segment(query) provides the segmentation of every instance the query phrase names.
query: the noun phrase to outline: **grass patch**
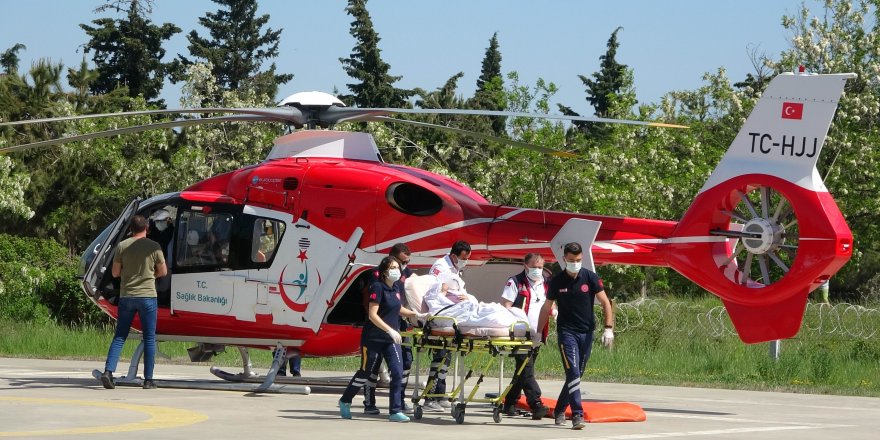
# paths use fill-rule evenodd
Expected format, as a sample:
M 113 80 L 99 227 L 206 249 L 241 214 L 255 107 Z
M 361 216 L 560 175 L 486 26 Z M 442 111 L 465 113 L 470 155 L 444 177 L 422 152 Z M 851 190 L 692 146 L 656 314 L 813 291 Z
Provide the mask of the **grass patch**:
M 714 313 L 718 301 L 704 300 L 671 307 L 654 304 L 644 307 L 638 316 L 626 316 L 634 312 L 626 308 L 620 309 L 617 323 L 620 327 L 613 350 L 607 350 L 596 341 L 584 378 L 588 382 L 607 382 L 796 392 L 880 397 L 880 336 L 870 333 L 854 334 L 840 331 L 815 331 L 818 327 L 809 314 L 805 319 L 805 327 L 797 337 L 783 341 L 779 360 L 770 359 L 768 344 L 746 345 L 726 331 L 707 330 L 706 317 Z M 22 323 L 0 320 L 0 356 L 93 360 L 103 363 L 113 332 L 112 327 L 69 328 L 49 323 Z M 563 376 L 555 335 L 552 331 L 550 339 L 541 351 L 536 364 L 538 377 L 559 379 Z M 353 373 L 360 363 L 357 357 L 309 358 L 303 360 L 303 370 L 341 371 L 343 375 Z M 159 358 L 160 363 L 190 363 L 186 353 L 187 343 L 161 342 L 158 348 L 170 358 Z M 866 322 L 865 316 L 842 314 L 836 318 L 837 328 L 879 328 L 876 322 Z M 240 357 L 236 349 L 230 348 L 206 364 L 240 369 Z M 251 349 L 252 362 L 257 369 L 266 369 L 271 363 L 271 352 Z M 127 362 L 137 344 L 135 340 L 126 343 L 122 362 Z M 512 370 L 513 362 L 507 361 L 506 368 Z

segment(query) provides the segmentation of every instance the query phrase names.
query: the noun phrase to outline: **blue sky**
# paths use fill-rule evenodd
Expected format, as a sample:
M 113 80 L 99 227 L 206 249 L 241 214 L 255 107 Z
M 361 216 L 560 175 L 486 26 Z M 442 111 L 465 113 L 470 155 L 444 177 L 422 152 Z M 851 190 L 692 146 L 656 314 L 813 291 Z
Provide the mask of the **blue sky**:
M 787 47 L 791 34 L 781 27 L 781 17 L 799 12 L 801 0 L 747 0 L 725 1 L 695 0 L 638 1 L 634 0 L 602 1 L 451 0 L 433 1 L 373 0 L 367 2 L 385 61 L 391 65 L 391 74 L 404 76 L 397 86 L 435 89 L 460 70 L 466 74 L 459 82 L 459 93 L 471 96 L 491 34 L 498 32 L 504 72 L 517 71 L 523 84 L 533 84 L 540 77 L 557 84 L 560 90 L 555 101 L 562 102 L 585 114 L 590 112 L 584 99 L 584 88 L 577 75 L 588 75 L 597 70 L 610 33 L 620 25 L 618 61 L 634 68 L 636 90 L 640 102 L 656 102 L 666 91 L 698 88 L 703 74 L 725 66 L 731 79 L 738 80 L 753 70 L 748 54 L 751 47 L 775 57 Z M 298 91 L 315 90 L 331 92 L 335 87 L 344 92 L 349 81 L 337 59 L 348 56 L 355 42 L 349 33 L 350 16 L 344 13 L 345 0 L 261 0 L 259 12 L 271 14 L 270 27 L 283 30 L 277 64 L 280 72 L 294 73 L 294 80 L 281 86 L 278 99 Z M 111 13 L 93 14 L 100 1 L 8 0 L 0 19 L 0 51 L 22 42 L 28 48 L 20 53 L 22 71 L 34 60 L 45 56 L 71 67 L 80 64 L 87 36 L 78 26 L 103 16 L 122 17 Z M 203 36 L 208 33 L 198 25 L 197 18 L 219 7 L 209 0 L 156 0 L 152 18 L 155 23 L 173 22 L 183 30 L 166 45 L 168 59 L 179 53 L 188 56 L 186 34 L 195 28 Z M 179 85 L 167 85 L 162 95 L 174 107 L 179 97 Z M 814 15 L 821 15 L 821 1 L 806 1 Z

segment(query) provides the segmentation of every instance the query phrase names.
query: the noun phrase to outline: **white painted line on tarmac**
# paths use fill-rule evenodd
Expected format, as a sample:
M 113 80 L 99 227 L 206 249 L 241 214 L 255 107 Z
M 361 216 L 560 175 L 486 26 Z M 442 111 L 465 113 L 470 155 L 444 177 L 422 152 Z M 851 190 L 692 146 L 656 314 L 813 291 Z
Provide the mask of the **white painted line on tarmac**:
M 594 440 L 634 440 L 664 438 L 714 436 L 732 434 L 784 431 L 804 430 L 837 427 L 846 427 L 852 425 L 832 425 L 818 426 L 797 425 L 793 426 L 774 426 L 764 427 L 742 428 L 716 429 L 712 430 L 692 431 L 664 432 L 639 434 L 630 434 L 624 435 L 594 438 Z M 552 440 L 583 440 L 583 437 L 568 437 L 566 438 L 556 438 Z
M 818 428 L 835 427 L 848 427 L 853 425 L 826 424 L 818 423 L 804 423 L 801 421 L 793 422 L 774 420 L 770 421 L 766 420 L 758 420 L 750 418 L 739 418 L 723 416 L 694 415 L 686 414 L 677 414 L 659 413 L 646 411 L 650 418 L 660 417 L 661 418 L 670 418 L 691 419 L 715 421 L 748 423 L 757 424 L 775 424 L 790 425 L 809 426 Z
M 772 402 L 757 400 L 712 399 L 706 398 L 680 397 L 676 397 L 671 400 L 680 401 L 693 401 L 727 405 L 731 404 L 736 405 L 743 405 L 752 406 L 756 405 L 771 406 L 782 406 L 788 408 L 796 407 L 826 410 L 866 411 L 877 412 L 877 405 L 868 405 L 861 407 L 849 407 L 825 405 L 802 404 L 795 402 Z M 859 398 L 858 396 L 839 396 L 842 397 L 854 397 Z

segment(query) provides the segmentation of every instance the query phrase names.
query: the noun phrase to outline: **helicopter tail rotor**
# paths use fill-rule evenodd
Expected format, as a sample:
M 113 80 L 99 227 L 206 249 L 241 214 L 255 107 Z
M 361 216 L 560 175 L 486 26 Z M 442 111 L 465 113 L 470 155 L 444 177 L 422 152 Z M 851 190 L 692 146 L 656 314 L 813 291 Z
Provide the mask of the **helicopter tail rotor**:
M 808 294 L 835 274 L 852 256 L 852 234 L 817 170 L 816 164 L 845 82 L 852 74 L 821 75 L 783 74 L 774 78 L 723 158 L 675 230 L 667 248 L 667 259 L 673 268 L 722 299 L 742 340 L 746 342 L 759 342 L 791 337 L 799 330 Z

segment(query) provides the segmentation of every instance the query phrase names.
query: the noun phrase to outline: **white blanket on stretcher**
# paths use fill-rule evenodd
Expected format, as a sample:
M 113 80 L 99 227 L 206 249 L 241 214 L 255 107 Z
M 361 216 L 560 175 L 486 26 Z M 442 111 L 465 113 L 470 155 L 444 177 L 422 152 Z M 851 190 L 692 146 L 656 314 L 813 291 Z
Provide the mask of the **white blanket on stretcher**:
M 441 316 L 454 318 L 460 327 L 477 328 L 508 328 L 516 322 L 528 323 L 528 319 L 522 308 L 507 308 L 498 303 L 487 303 L 477 301 L 475 297 L 467 293 L 464 287 L 464 281 L 456 274 L 443 274 L 441 280 L 426 274 L 435 280 L 413 280 L 411 290 L 410 279 L 407 280 L 407 295 L 411 305 L 418 300 L 418 293 L 410 291 L 429 286 L 421 302 L 423 311 L 427 311 L 431 316 Z M 444 322 L 444 320 L 434 320 L 436 325 L 442 327 L 451 326 L 451 322 Z M 467 296 L 464 300 L 459 300 L 459 295 Z M 444 283 L 448 288 L 444 293 L 443 289 Z

